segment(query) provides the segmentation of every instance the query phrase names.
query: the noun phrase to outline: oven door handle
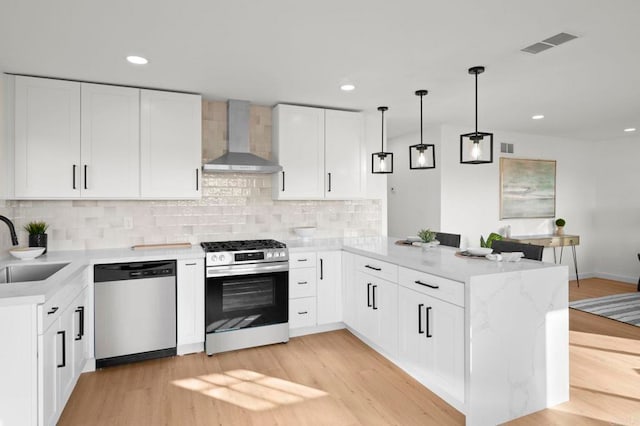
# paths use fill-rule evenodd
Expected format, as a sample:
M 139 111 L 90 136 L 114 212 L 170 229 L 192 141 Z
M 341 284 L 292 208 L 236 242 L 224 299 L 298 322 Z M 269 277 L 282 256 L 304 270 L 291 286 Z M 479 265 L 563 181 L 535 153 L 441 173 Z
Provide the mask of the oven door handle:
M 288 262 L 284 262 L 277 265 L 239 265 L 223 267 L 208 267 L 206 275 L 207 278 L 223 277 L 230 276 L 248 275 L 279 272 L 287 272 L 289 268 Z

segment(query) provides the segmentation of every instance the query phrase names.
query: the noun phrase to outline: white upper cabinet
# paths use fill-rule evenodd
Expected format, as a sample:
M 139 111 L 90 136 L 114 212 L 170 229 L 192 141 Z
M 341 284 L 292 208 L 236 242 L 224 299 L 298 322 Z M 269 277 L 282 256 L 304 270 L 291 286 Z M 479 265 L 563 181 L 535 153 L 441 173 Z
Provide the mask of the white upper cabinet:
M 83 198 L 135 198 L 140 196 L 139 156 L 139 103 L 140 89 L 81 83 L 82 100 L 81 139 L 81 162 L 82 172 L 81 193 Z
M 345 199 L 362 197 L 364 177 L 361 166 L 363 155 L 363 140 L 364 122 L 362 114 L 344 111 L 325 110 L 325 169 L 327 181 L 325 197 L 333 199 Z
M 80 168 L 79 164 L 80 130 L 80 83 L 31 77 L 15 76 L 15 82 L 14 171 L 15 197 L 20 198 L 78 198 L 80 194 Z
M 274 108 L 273 119 L 273 147 L 274 159 L 283 167 L 283 171 L 274 175 L 273 182 L 273 198 L 282 200 L 301 199 L 345 199 L 362 198 L 362 151 L 364 122 L 361 113 L 338 111 L 288 105 L 278 105 Z
M 197 95 L 147 90 L 141 90 L 141 181 L 142 197 L 154 199 L 173 198 L 177 199 L 192 198 L 199 198 L 201 193 L 201 97 Z
M 273 112 L 273 158 L 284 168 L 281 172 L 274 174 L 273 183 L 273 197 L 277 199 L 318 199 L 324 196 L 324 109 L 286 105 L 277 105 Z
M 13 172 L 12 199 L 191 199 L 200 197 L 201 133 L 201 97 L 197 95 L 31 77 L 9 75 L 8 80 L 13 82 L 13 124 L 10 128 L 13 152 Z

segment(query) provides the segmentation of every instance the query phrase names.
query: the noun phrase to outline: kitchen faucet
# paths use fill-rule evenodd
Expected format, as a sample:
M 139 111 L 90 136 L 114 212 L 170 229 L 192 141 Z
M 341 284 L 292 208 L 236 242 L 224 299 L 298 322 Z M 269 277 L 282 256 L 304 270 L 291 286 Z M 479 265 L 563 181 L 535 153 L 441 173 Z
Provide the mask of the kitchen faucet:
M 9 228 L 10 233 L 13 246 L 17 246 L 19 244 L 14 225 L 7 217 L 0 215 L 0 220 L 6 223 Z

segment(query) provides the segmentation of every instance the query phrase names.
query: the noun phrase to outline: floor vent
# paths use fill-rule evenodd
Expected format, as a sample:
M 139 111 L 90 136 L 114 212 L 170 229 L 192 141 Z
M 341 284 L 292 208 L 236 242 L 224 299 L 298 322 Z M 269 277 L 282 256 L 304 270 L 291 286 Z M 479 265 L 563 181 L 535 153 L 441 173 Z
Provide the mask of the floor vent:
M 541 52 L 565 43 L 572 40 L 577 38 L 577 36 L 570 34 L 562 32 L 546 39 L 540 42 L 535 43 L 520 50 L 532 54 L 537 54 Z

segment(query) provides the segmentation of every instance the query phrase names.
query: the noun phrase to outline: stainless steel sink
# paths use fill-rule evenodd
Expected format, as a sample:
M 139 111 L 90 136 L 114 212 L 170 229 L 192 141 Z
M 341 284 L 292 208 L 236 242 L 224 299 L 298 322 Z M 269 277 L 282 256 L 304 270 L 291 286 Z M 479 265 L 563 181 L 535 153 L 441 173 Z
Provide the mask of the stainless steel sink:
M 44 264 L 38 264 L 18 265 L 20 264 L 9 265 L 1 269 L 0 270 L 0 283 L 18 283 L 45 280 L 69 264 L 70 263 L 48 263 Z

